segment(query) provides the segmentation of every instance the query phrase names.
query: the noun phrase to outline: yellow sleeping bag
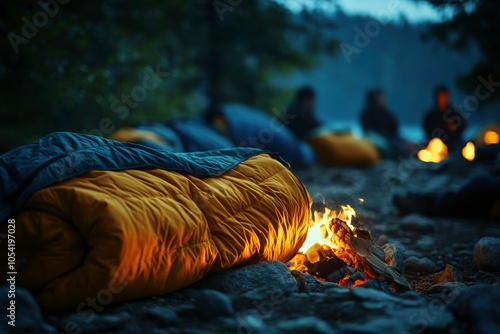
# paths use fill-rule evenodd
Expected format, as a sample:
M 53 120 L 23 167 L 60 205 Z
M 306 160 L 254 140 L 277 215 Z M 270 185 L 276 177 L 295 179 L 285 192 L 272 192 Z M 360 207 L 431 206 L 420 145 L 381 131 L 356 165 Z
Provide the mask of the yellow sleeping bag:
M 159 145 L 166 145 L 167 143 L 159 136 L 152 131 L 144 130 L 140 130 L 132 128 L 126 127 L 128 128 L 123 128 L 119 129 L 112 133 L 109 137 L 110 139 L 119 141 L 128 142 L 136 142 L 141 140 L 145 140 L 153 142 Z
M 17 284 L 30 290 L 43 308 L 52 310 L 73 309 L 81 310 L 92 297 L 102 303 L 117 302 L 172 292 L 192 284 L 208 274 L 240 265 L 269 260 L 287 261 L 297 252 L 306 236 L 310 215 L 310 197 L 300 181 L 281 163 L 264 153 L 248 159 L 221 176 L 204 178 L 158 169 L 114 171 L 93 171 L 40 190 L 33 194 L 16 216 Z M 1 267 L 2 273 L 7 273 L 6 267 Z M 2 266 L 8 262 L 2 260 Z
M 313 148 L 317 157 L 322 163 L 335 166 L 365 166 L 377 163 L 381 159 L 380 154 L 374 144 L 369 140 L 362 138 L 357 138 L 349 133 L 324 133 L 313 136 L 309 139 L 309 143 Z

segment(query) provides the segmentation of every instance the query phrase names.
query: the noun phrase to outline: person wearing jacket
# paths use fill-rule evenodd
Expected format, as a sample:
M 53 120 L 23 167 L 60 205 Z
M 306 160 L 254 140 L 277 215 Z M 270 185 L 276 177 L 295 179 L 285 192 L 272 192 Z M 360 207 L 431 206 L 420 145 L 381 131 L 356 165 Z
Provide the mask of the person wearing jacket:
M 438 86 L 435 90 L 434 94 L 435 100 L 435 106 L 429 111 L 426 114 L 423 121 L 423 128 L 427 139 L 440 138 L 448 147 L 449 151 L 455 151 L 461 149 L 464 143 L 462 137 L 463 134 L 467 126 L 467 123 L 464 116 L 450 104 L 450 96 L 448 88 L 444 86 Z
M 285 113 L 292 116 L 287 119 L 287 123 L 285 124 L 297 138 L 304 140 L 308 138 L 312 131 L 318 128 L 321 124 L 317 119 L 314 113 L 315 112 L 316 98 L 314 90 L 306 86 L 298 89 L 296 93 L 294 101 Z
M 399 137 L 399 128 L 398 121 L 388 108 L 387 108 L 383 91 L 378 89 L 367 92 L 366 105 L 361 114 L 361 123 L 364 133 L 373 132 L 391 141 Z
M 366 104 L 360 115 L 362 128 L 365 136 L 375 144 L 380 153 L 383 158 L 395 158 L 399 156 L 407 156 L 414 149 L 414 145 L 400 137 L 398 121 L 392 112 L 387 108 L 385 100 L 385 95 L 383 91 L 379 89 L 375 89 L 368 92 L 366 98 Z

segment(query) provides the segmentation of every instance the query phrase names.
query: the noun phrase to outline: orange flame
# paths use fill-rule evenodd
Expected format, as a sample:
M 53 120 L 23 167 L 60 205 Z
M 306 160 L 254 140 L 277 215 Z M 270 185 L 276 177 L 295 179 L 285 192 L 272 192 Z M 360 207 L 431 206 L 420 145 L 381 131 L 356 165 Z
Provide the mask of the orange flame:
M 447 157 L 448 153 L 448 148 L 443 142 L 440 138 L 433 138 L 429 143 L 426 148 L 419 151 L 417 156 L 421 161 L 426 162 L 439 163 Z
M 486 131 L 484 135 L 484 142 L 486 145 L 490 145 L 497 144 L 500 142 L 500 136 L 497 132 L 493 131 L 489 130 L 491 131 Z
M 316 211 L 314 213 L 314 221 L 308 231 L 307 237 L 299 251 L 299 252 L 304 253 L 311 247 L 316 244 L 319 244 L 323 246 L 327 246 L 333 249 L 337 249 L 339 247 L 334 243 L 333 233 L 329 228 L 329 223 L 333 218 L 338 218 L 346 222 L 350 229 L 355 230 L 351 222 L 352 218 L 356 216 L 355 210 L 349 205 L 345 206 L 341 206 L 339 211 L 332 210 L 328 208 L 325 208 L 325 212 L 322 214 Z
M 462 150 L 462 155 L 464 158 L 465 159 L 469 161 L 473 161 L 475 158 L 475 146 L 472 142 L 468 142 L 464 148 Z

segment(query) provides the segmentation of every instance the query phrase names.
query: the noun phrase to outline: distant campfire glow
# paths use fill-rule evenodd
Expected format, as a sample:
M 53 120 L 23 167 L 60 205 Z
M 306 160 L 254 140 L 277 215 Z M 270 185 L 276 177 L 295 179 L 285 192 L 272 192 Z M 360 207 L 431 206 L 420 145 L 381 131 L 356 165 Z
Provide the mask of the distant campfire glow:
M 419 151 L 418 156 L 419 160 L 426 162 L 439 163 L 447 157 L 448 153 L 448 147 L 444 144 L 442 140 L 438 138 L 433 138 L 429 143 L 426 148 Z
M 500 136 L 497 132 L 493 131 L 489 130 L 491 131 L 486 131 L 484 135 L 484 142 L 486 145 L 490 145 L 497 144 L 500 142 Z
M 463 158 L 469 161 L 473 161 L 475 158 L 475 146 L 472 142 L 468 142 L 464 148 L 462 150 L 462 154 Z

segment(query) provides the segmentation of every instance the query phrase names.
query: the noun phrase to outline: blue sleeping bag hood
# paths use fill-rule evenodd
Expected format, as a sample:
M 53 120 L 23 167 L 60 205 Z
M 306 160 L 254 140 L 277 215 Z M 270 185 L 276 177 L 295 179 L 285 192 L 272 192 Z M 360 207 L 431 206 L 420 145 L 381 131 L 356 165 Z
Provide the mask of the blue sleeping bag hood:
M 280 116 L 271 116 L 259 110 L 240 104 L 226 104 L 221 106 L 218 112 L 223 116 L 226 122 L 229 133 L 235 145 L 239 147 L 252 147 L 279 153 L 285 159 L 294 167 L 298 168 L 310 165 L 315 162 L 315 156 L 313 150 L 308 144 L 297 139 L 284 124 L 287 121 L 282 121 Z

